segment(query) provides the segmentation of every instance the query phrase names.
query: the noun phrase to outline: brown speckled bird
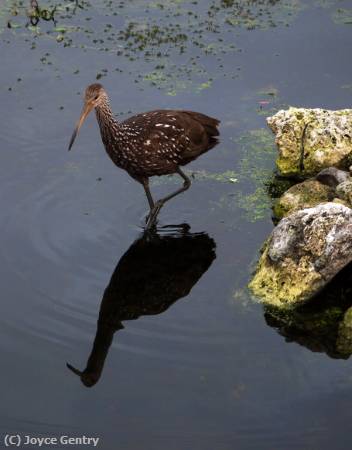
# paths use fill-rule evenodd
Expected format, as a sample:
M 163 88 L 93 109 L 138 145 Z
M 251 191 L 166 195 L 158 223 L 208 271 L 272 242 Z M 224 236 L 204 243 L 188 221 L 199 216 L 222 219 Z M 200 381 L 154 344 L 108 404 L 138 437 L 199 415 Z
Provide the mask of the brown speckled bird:
M 85 93 L 84 106 L 79 120 L 73 133 L 69 146 L 70 151 L 78 132 L 88 114 L 95 108 L 96 115 L 105 149 L 115 165 L 127 171 L 129 175 L 143 185 L 150 208 L 150 212 L 147 218 L 147 230 L 155 224 L 157 216 L 161 208 L 167 201 L 188 189 L 191 185 L 191 181 L 180 168 L 215 146 L 218 142 L 216 136 L 220 135 L 217 127 L 220 121 L 197 112 L 181 110 L 157 110 L 135 115 L 120 123 L 116 120 L 110 108 L 108 95 L 102 85 L 97 83 L 88 86 Z M 183 187 L 154 203 L 149 187 L 149 177 L 157 175 L 158 176 L 177 173 L 184 179 Z

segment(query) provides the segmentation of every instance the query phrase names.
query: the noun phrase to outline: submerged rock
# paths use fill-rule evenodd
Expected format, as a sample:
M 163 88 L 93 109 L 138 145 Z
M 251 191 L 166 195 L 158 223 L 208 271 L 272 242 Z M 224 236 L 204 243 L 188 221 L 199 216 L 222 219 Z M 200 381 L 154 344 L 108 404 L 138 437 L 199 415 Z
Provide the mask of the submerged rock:
M 331 282 L 326 288 L 311 301 L 292 309 L 277 308 L 270 305 L 264 305 L 264 316 L 267 324 L 275 328 L 280 335 L 284 336 L 287 342 L 295 342 L 314 352 L 323 352 L 332 358 L 345 359 L 349 358 L 352 353 L 352 300 L 351 296 L 352 290 L 352 264 L 348 264 Z
M 344 267 L 352 260 L 352 209 L 338 203 L 328 202 L 314 207 L 298 211 L 283 219 L 273 231 L 266 243 L 255 274 L 249 286 L 253 293 L 269 305 L 290 307 L 300 304 L 313 297 Z
M 348 109 L 335 111 L 320 109 L 291 108 L 287 110 L 281 110 L 271 117 L 267 118 L 268 125 L 276 135 L 276 142 L 279 148 L 279 156 L 276 162 L 280 173 L 284 176 L 304 176 L 315 175 L 324 168 L 332 166 L 346 168 L 350 166 L 352 158 L 352 110 Z
M 352 306 L 345 313 L 343 319 L 339 325 L 338 333 L 337 346 L 339 353 L 346 355 L 352 354 Z

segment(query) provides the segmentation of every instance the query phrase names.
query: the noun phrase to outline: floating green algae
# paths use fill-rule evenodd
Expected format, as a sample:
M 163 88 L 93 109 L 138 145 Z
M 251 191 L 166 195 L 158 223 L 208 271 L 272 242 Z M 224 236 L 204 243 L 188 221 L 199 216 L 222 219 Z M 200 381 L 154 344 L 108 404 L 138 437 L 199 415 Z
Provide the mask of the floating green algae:
M 264 30 L 280 26 L 289 26 L 297 17 L 300 12 L 306 7 L 305 3 L 300 0 L 272 0 L 271 2 L 272 8 L 266 8 L 267 5 L 263 2 L 254 2 L 250 0 L 241 1 L 241 2 L 234 0 L 223 0 L 219 3 L 228 10 L 224 21 L 231 26 L 245 28 L 249 30 L 259 29 Z M 216 6 L 213 8 L 216 10 Z
M 263 128 L 250 131 L 234 141 L 241 156 L 239 166 L 240 180 L 246 184 L 246 189 L 240 190 L 236 193 L 234 198 L 238 205 L 244 212 L 245 216 L 248 221 L 253 222 L 266 218 L 270 213 L 271 199 L 268 195 L 267 186 L 272 178 L 276 151 L 273 137 L 269 130 Z
M 170 96 L 175 96 L 180 92 L 188 91 L 198 94 L 207 89 L 211 88 L 212 84 L 212 80 L 210 79 L 206 80 L 206 72 L 201 68 L 197 69 L 196 73 L 191 73 L 185 68 L 184 72 L 181 67 L 175 67 L 174 71 L 170 70 L 170 65 L 165 62 L 165 65 L 159 64 L 153 71 L 146 73 L 141 80 L 150 84 Z
M 238 183 L 239 179 L 238 178 L 238 173 L 233 170 L 228 170 L 224 172 L 220 173 L 213 173 L 209 172 L 202 170 L 204 171 L 195 171 L 191 173 L 192 176 L 198 179 L 203 180 L 211 180 L 223 183 Z
M 349 9 L 339 8 L 333 13 L 332 18 L 334 22 L 335 23 L 339 25 L 352 25 L 352 9 Z
M 119 1 L 98 0 L 94 2 L 80 0 L 68 2 L 51 0 L 39 1 L 37 7 L 30 8 L 26 2 L 11 0 L 6 0 L 0 14 L 0 31 L 8 29 L 29 44 L 31 49 L 36 48 L 39 40 L 46 39 L 52 40 L 53 44 L 68 48 L 72 47 L 82 51 L 103 52 L 110 55 L 112 65 L 119 61 L 120 70 L 130 73 L 135 79 L 135 83 L 146 82 L 169 95 L 174 95 L 183 90 L 199 94 L 212 87 L 212 80 L 222 77 L 238 78 L 238 73 L 232 73 L 228 66 L 228 55 L 241 50 L 236 44 L 238 27 L 264 29 L 274 26 L 283 26 L 295 19 L 303 4 L 301 0 L 263 0 L 256 2 L 249 0 L 235 1 L 213 0 L 205 5 L 196 1 L 174 0 L 147 2 L 141 0 Z M 161 62 L 165 67 L 161 76 L 154 72 Z M 208 64 L 211 57 L 215 64 Z
M 277 198 L 287 189 L 292 185 L 292 181 L 279 177 L 274 170 L 276 153 L 276 148 L 273 135 L 270 131 L 265 128 L 259 128 L 248 132 L 233 141 L 236 148 L 236 153 L 240 154 L 240 159 L 236 171 L 232 173 L 231 171 L 211 176 L 214 181 L 221 181 L 225 180 L 236 183 L 236 188 L 230 195 L 226 194 L 221 196 L 218 202 L 219 207 L 235 211 L 239 208 L 243 213 L 243 217 L 250 222 L 266 219 L 271 216 L 271 210 Z M 208 173 L 207 178 L 211 178 Z
M 213 181 L 221 183 L 229 183 L 234 184 L 239 182 L 238 173 L 233 170 L 228 170 L 224 172 L 218 172 L 220 173 L 205 171 L 207 170 L 189 170 L 185 169 L 184 172 L 190 177 L 197 180 L 202 181 Z M 152 185 L 155 186 L 164 184 L 168 184 L 171 182 L 177 184 L 180 179 L 178 175 L 170 175 L 166 177 L 154 177 L 152 180 Z

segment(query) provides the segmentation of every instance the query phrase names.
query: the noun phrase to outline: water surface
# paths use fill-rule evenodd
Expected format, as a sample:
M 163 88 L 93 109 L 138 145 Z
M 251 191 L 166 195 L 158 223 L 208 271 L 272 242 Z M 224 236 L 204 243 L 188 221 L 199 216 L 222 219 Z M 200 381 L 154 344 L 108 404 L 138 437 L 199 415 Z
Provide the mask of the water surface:
M 248 296 L 246 287 L 263 241 L 273 227 L 267 185 L 274 171 L 275 149 L 272 134 L 266 129 L 265 116 L 289 105 L 337 109 L 350 107 L 352 96 L 350 51 L 351 33 L 351 4 L 347 1 L 206 1 L 127 2 L 109 1 L 57 3 L 52 0 L 42 5 L 51 12 L 56 3 L 55 22 L 41 18 L 36 25 L 28 17 L 27 4 L 11 1 L 1 2 L 0 27 L 1 52 L 0 93 L 1 140 L 0 203 L 2 312 L 0 322 L 0 348 L 2 357 L 0 422 L 2 434 L 12 432 L 45 436 L 100 436 L 99 448 L 194 450 L 261 449 L 346 449 L 351 446 L 346 430 L 351 422 L 351 359 L 331 358 L 323 349 L 314 352 L 301 341 L 286 339 L 266 321 L 264 308 Z M 186 168 L 195 179 L 191 189 L 165 206 L 160 217 L 160 226 L 188 223 L 188 227 L 161 230 L 159 240 L 140 246 L 147 203 L 142 188 L 109 161 L 103 150 L 94 116 L 88 118 L 70 154 L 66 147 L 80 111 L 84 87 L 97 79 L 106 86 L 114 111 L 122 117 L 156 108 L 185 108 L 207 113 L 221 119 L 221 144 Z M 127 295 L 127 305 L 117 302 L 97 356 L 105 354 L 105 364 L 95 385 L 88 389 L 66 366 L 66 361 L 83 371 L 93 346 L 102 299 L 115 297 L 115 273 L 120 269 L 117 285 L 127 287 L 138 278 L 142 288 Z M 156 197 L 177 187 L 176 178 L 156 179 L 151 187 Z M 189 258 L 189 272 L 180 256 L 184 250 Z M 180 278 L 171 277 L 173 265 Z M 169 267 L 163 262 L 170 253 Z

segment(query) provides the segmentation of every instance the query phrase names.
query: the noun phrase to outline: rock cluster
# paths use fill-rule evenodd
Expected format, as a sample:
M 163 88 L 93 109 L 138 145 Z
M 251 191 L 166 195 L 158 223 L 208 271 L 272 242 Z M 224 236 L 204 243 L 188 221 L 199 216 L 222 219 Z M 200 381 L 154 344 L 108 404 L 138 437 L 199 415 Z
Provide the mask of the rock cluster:
M 279 154 L 276 163 L 281 175 L 285 177 L 298 177 L 301 181 L 288 189 L 276 202 L 273 208 L 275 219 L 280 221 L 263 246 L 262 253 L 255 273 L 249 285 L 254 294 L 262 300 L 267 306 L 288 309 L 304 303 L 319 293 L 352 259 L 352 171 L 350 165 L 352 161 L 352 110 L 331 111 L 320 109 L 290 108 L 279 112 L 266 120 L 276 136 Z M 352 311 L 341 324 L 341 332 L 343 336 L 350 335 L 352 344 Z

